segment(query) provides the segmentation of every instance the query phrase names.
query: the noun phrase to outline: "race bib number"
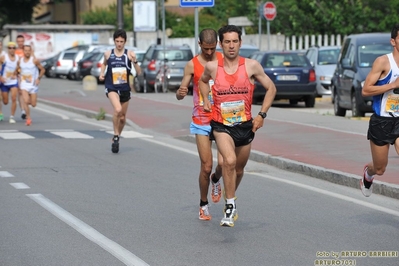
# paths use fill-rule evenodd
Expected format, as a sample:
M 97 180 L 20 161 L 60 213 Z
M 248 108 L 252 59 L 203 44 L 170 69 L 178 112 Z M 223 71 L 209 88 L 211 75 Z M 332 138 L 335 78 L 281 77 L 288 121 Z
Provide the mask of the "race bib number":
M 211 80 L 209 80 L 209 85 L 210 91 L 209 89 L 208 99 L 212 105 L 214 104 L 213 99 L 212 93 L 212 89 L 214 84 L 214 82 L 211 78 Z M 200 91 L 199 92 L 199 96 L 200 106 L 203 106 L 204 104 L 202 95 Z
M 29 83 L 33 83 L 33 77 L 31 73 L 22 73 L 21 76 L 21 81 L 24 82 Z
M 112 76 L 113 84 L 117 85 L 118 84 L 123 84 L 127 83 L 128 78 L 127 75 L 127 71 L 125 67 L 114 67 L 116 68 L 112 68 Z
M 394 113 L 399 114 L 399 94 L 393 94 L 393 93 L 388 95 L 385 107 L 385 111 L 389 113 Z
M 245 104 L 244 100 L 240 100 L 240 101 L 229 102 L 225 102 L 221 104 L 221 115 L 223 119 L 223 124 L 228 126 L 232 126 L 236 124 L 239 124 L 243 122 L 247 121 L 245 113 Z

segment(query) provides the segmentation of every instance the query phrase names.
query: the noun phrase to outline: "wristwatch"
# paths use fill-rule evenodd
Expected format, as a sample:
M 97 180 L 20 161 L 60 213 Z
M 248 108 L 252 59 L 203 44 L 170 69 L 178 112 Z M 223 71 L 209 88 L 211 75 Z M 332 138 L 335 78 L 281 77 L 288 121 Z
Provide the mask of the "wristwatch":
M 137 64 L 138 64 L 138 61 L 135 61 L 132 63 Z
M 265 112 L 259 112 L 258 115 L 260 115 L 264 120 L 267 116 L 267 113 Z

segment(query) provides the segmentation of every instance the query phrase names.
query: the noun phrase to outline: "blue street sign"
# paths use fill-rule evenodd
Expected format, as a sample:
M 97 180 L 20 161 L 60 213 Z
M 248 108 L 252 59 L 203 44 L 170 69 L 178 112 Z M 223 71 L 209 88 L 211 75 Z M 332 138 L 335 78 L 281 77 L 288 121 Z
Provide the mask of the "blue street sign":
M 180 0 L 180 7 L 213 7 L 215 3 L 214 4 L 215 0 Z

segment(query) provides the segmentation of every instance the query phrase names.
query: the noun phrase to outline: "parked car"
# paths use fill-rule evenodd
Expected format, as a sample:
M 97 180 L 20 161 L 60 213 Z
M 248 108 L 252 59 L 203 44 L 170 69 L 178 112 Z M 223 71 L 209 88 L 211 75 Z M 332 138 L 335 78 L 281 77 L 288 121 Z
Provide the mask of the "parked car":
M 299 101 L 304 101 L 306 107 L 314 107 L 317 93 L 316 88 L 316 78 L 315 71 L 304 53 L 293 51 L 282 52 L 282 51 L 262 51 L 253 53 L 250 58 L 257 60 L 261 64 L 264 69 L 264 71 L 274 83 L 277 90 L 275 100 L 288 99 L 291 105 L 296 105 Z M 264 97 L 266 91 L 260 83 L 255 82 L 255 88 L 253 96 L 255 101 Z
M 252 45 L 242 44 L 239 51 L 239 55 L 243 57 L 249 58 L 252 54 L 258 51 L 260 51 L 258 47 Z M 216 51 L 222 52 L 222 50 L 218 44 Z
M 57 60 L 59 56 L 59 52 L 58 54 L 49 58 L 41 60 L 41 65 L 44 67 L 45 71 L 45 76 L 48 78 L 54 78 L 55 76 L 55 68 L 57 61 Z
M 336 66 L 338 60 L 338 56 L 340 51 L 340 46 L 321 46 L 323 47 L 316 46 L 312 46 L 306 51 L 306 55 L 311 63 L 315 69 L 317 86 L 316 84 L 318 97 L 322 97 L 324 95 L 331 95 L 331 82 Z
M 92 74 L 91 73 L 91 70 L 94 64 L 95 64 L 100 61 L 102 57 L 103 59 L 103 53 L 101 52 L 91 52 L 79 61 L 77 65 L 77 71 L 76 73 L 77 79 L 81 80 L 82 79 L 88 75 Z
M 104 52 L 109 49 L 105 49 L 107 50 L 94 50 L 101 54 L 101 56 L 94 58 L 97 60 L 93 60 L 92 65 L 90 72 L 90 76 L 91 75 L 95 77 L 100 84 L 99 78 L 101 70 L 101 67 L 104 60 Z M 135 53 L 137 58 L 138 64 L 140 65 L 144 56 L 145 52 L 144 50 L 136 50 L 137 48 L 132 49 L 132 47 L 128 47 L 127 45 L 126 49 L 130 50 L 134 50 Z M 136 74 L 134 67 L 133 67 L 131 71 L 131 73 L 135 78 Z M 115 47 L 113 45 L 113 47 L 111 49 Z M 105 73 L 107 70 L 106 68 Z
M 373 112 L 372 107 L 372 97 L 362 97 L 362 88 L 367 75 L 370 71 L 373 63 L 376 58 L 384 54 L 392 52 L 392 46 L 390 43 L 390 33 L 364 33 L 360 34 L 349 35 L 345 38 L 338 60 L 337 66 L 333 78 L 334 114 L 337 116 L 345 116 L 347 110 L 352 110 L 352 116 L 357 117 L 363 117 L 368 112 Z
M 166 46 L 164 51 L 163 45 L 151 45 L 147 50 L 144 56 L 141 66 L 143 75 L 138 77 L 139 84 L 137 92 L 144 92 L 153 91 L 156 80 L 160 69 L 168 69 L 167 82 L 168 89 L 175 89 L 179 87 L 184 74 L 184 68 L 188 61 L 189 61 L 194 57 L 190 47 L 188 45 L 176 46 Z

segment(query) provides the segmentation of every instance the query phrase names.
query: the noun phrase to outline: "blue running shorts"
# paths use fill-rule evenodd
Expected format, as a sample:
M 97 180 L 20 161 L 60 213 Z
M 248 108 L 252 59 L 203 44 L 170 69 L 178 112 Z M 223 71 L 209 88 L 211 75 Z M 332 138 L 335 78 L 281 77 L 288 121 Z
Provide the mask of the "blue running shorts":
M 209 125 L 198 125 L 192 122 L 191 121 L 190 128 L 190 132 L 191 134 L 209 136 L 211 130 L 211 126 Z

